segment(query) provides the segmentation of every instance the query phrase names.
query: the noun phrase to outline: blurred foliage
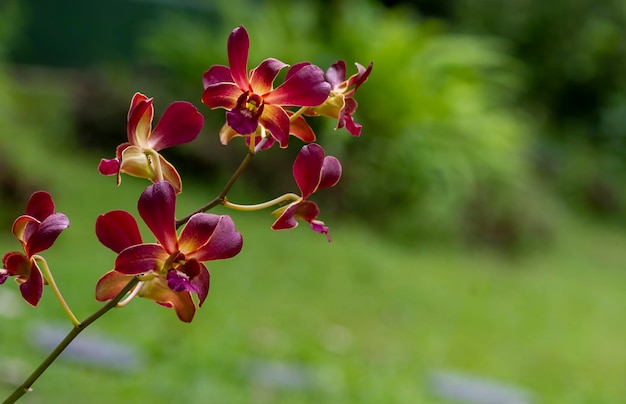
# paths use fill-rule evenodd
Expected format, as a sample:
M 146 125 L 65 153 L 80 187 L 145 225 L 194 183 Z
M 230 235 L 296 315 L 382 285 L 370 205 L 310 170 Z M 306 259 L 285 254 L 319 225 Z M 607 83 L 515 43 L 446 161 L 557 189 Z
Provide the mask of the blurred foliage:
M 344 129 L 333 133 L 334 123 L 312 121 L 328 151 L 344 161 L 345 171 L 341 197 L 332 203 L 366 220 L 379 229 L 413 241 L 417 235 L 452 238 L 465 235 L 509 248 L 538 235 L 538 228 L 547 231 L 548 219 L 540 215 L 541 192 L 532 185 L 527 159 L 531 129 L 523 113 L 513 105 L 523 67 L 507 55 L 506 44 L 496 39 L 450 33 L 441 23 L 421 19 L 407 7 L 387 9 L 373 2 L 307 2 L 301 1 L 262 3 L 242 0 L 211 4 L 211 14 L 166 11 L 147 30 L 144 42 L 147 55 L 141 60 L 164 70 L 162 84 L 177 94 L 188 94 L 189 99 L 199 98 L 201 90 L 200 74 L 213 64 L 227 64 L 226 35 L 235 25 L 244 24 L 251 36 L 250 68 L 266 57 L 275 57 L 290 63 L 308 60 L 325 68 L 339 58 L 364 64 L 374 61 L 373 74 L 356 95 L 360 105 L 355 118 L 364 126 L 362 138 L 354 140 Z M 265 162 L 255 172 L 264 190 L 274 191 L 273 186 L 284 192 L 289 184 L 271 181 L 280 166 Z M 223 124 L 223 111 L 207 113 L 207 125 L 213 133 Z
M 600 2 L 589 0 L 558 0 L 546 2 L 539 0 L 488 1 L 450 0 L 447 15 L 456 31 L 495 36 L 509 41 L 511 53 L 530 67 L 523 78 L 519 99 L 540 125 L 540 133 L 536 156 L 537 165 L 543 178 L 572 205 L 607 217 L 613 222 L 626 223 L 626 193 L 623 185 L 626 175 L 626 79 L 624 72 L 626 64 L 626 8 L 624 0 L 608 0 Z M 417 6 L 428 1 L 416 0 Z

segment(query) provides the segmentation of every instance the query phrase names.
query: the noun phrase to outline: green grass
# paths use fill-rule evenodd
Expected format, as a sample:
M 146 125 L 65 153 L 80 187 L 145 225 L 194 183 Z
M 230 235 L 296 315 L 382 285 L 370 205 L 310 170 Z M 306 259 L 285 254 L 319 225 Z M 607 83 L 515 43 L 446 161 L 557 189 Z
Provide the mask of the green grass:
M 511 260 L 483 251 L 473 252 L 415 242 L 414 248 L 397 245 L 377 236 L 371 229 L 336 219 L 330 222 L 333 244 L 303 226 L 287 232 L 271 232 L 272 218 L 264 212 L 234 216 L 245 240 L 243 252 L 233 260 L 209 262 L 212 279 L 210 296 L 191 324 L 181 324 L 173 312 L 141 299 L 104 317 L 87 331 L 136 347 L 145 356 L 145 368 L 132 373 L 115 372 L 59 360 L 35 383 L 35 390 L 23 399 L 24 403 L 88 402 L 93 403 L 207 403 L 442 403 L 429 393 L 425 379 L 429 371 L 441 369 L 460 371 L 528 388 L 544 403 L 616 403 L 626 397 L 623 376 L 626 372 L 626 296 L 625 292 L 626 233 L 579 220 L 566 220 L 555 245 Z M 95 281 L 113 266 L 114 254 L 100 245 L 92 232 L 97 214 L 121 207 L 135 213 L 136 198 L 147 183 L 127 177 L 117 189 L 112 178 L 97 175 L 98 157 L 55 146 L 51 135 L 25 130 L 18 143 L 12 133 L 0 132 L 0 145 L 27 176 L 53 193 L 58 210 L 70 216 L 71 226 L 45 255 L 66 298 L 80 319 L 100 307 L 93 299 Z M 48 289 L 38 309 L 18 301 L 19 317 L 1 319 L 0 365 L 19 358 L 24 376 L 48 353 L 33 349 L 27 341 L 33 326 L 42 322 L 70 325 Z M 308 372 L 311 382 L 305 390 L 266 386 L 250 377 L 250 365 L 260 362 L 295 364 Z M 187 184 L 178 206 L 181 216 L 215 195 L 200 184 Z M 1 252 L 19 247 L 6 228 L 0 238 Z M 16 292 L 11 280 L 0 287 L 3 294 Z M 0 383 L 0 398 L 9 394 L 9 387 Z

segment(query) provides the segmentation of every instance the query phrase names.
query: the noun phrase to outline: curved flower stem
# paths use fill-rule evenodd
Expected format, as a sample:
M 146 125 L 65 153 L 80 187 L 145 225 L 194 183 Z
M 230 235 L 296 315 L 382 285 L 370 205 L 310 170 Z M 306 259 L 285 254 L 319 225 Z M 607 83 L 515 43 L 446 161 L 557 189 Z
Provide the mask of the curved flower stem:
M 25 394 L 33 389 L 30 388 L 34 383 L 57 358 L 72 341 L 86 328 L 117 305 L 120 300 L 138 283 L 138 278 L 134 277 L 129 282 L 115 297 L 83 321 L 75 325 L 66 336 L 40 365 L 33 372 L 2 404 L 10 404 L 15 402 Z
M 224 203 L 226 196 L 236 181 L 246 168 L 257 152 L 248 150 L 247 154 L 242 161 L 237 169 L 228 181 L 218 196 L 205 205 L 186 216 L 176 221 L 176 226 L 177 228 L 181 226 L 187 222 L 194 214 L 198 213 L 205 212 L 216 206 Z
M 51 287 L 56 297 L 72 323 L 76 328 L 80 323 L 71 310 L 69 306 L 64 299 L 58 288 L 46 261 L 44 258 L 38 255 L 34 255 L 33 257 L 36 261 L 42 267 L 45 274 L 46 279 L 48 283 Z
M 297 118 L 303 114 L 309 107 L 302 107 L 299 109 L 289 117 L 290 121 L 291 122 L 292 122 Z
M 234 210 L 245 211 L 254 211 L 264 209 L 287 201 L 291 202 L 300 200 L 301 197 L 293 193 L 288 193 L 276 198 L 266 202 L 258 204 L 250 205 L 245 205 L 235 204 L 228 201 L 224 198 L 223 206 Z

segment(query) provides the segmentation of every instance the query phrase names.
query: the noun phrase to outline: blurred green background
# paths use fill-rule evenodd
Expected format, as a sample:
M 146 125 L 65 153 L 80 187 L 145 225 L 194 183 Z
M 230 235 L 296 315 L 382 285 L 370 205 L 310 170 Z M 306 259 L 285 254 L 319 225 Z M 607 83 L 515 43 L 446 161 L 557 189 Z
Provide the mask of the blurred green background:
M 352 75 L 354 62 L 375 64 L 369 80 L 358 92 L 356 120 L 364 126 L 360 139 L 319 118 L 310 121 L 327 152 L 341 159 L 345 173 L 338 187 L 314 195 L 333 237 L 332 245 L 303 226 L 288 232 L 272 232 L 269 212 L 233 215 L 245 239 L 244 251 L 233 260 L 209 263 L 213 284 L 207 301 L 191 325 L 179 324 L 173 312 L 141 300 L 106 316 L 88 331 L 136 349 L 143 357 L 142 367 L 124 372 L 61 360 L 53 365 L 23 401 L 29 403 L 98 402 L 289 403 L 449 403 L 434 392 L 428 375 L 443 369 L 521 387 L 542 403 L 616 403 L 626 397 L 625 294 L 626 149 L 626 7 L 622 0 L 539 0 L 293 1 L 201 1 L 113 0 L 106 2 L 11 0 L 0 3 L 0 215 L 2 252 L 19 248 L 9 229 L 33 190 L 44 189 L 52 193 L 58 210 L 70 216 L 71 226 L 46 255 L 62 291 L 81 319 L 98 308 L 92 293 L 97 279 L 113 266 L 114 254 L 101 246 L 92 232 L 97 215 L 113 209 L 135 211 L 137 197 L 148 182 L 125 177 L 120 188 L 95 170 L 101 157 L 113 158 L 115 146 L 125 140 L 127 104 L 135 90 L 155 97 L 156 119 L 175 99 L 193 102 L 205 117 L 204 133 L 193 143 L 163 152 L 182 174 L 185 190 L 179 199 L 180 217 L 214 197 L 246 152 L 242 142 L 220 145 L 216 134 L 224 119 L 224 110 L 211 111 L 201 103 L 201 74 L 213 64 L 226 64 L 226 40 L 231 29 L 243 23 L 251 37 L 250 68 L 269 56 L 293 64 L 306 59 L 325 68 L 338 59 L 345 59 Z M 64 324 L 65 318 L 48 289 L 37 310 L 20 301 L 12 280 L 0 287 L 0 397 L 35 367 L 47 352 L 32 347 L 37 324 Z M 258 155 L 231 193 L 234 202 L 255 203 L 295 189 L 290 167 L 300 145 L 293 139 L 289 150 L 272 150 Z

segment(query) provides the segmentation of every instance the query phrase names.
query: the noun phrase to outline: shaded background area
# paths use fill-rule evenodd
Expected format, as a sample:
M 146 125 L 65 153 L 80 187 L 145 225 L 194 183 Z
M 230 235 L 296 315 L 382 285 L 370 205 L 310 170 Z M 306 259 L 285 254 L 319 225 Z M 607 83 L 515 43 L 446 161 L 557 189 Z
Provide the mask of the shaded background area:
M 209 295 L 213 302 L 193 328 L 172 328 L 162 338 L 184 347 L 187 332 L 199 341 L 188 344 L 219 365 L 206 369 L 189 354 L 172 362 L 172 367 L 190 366 L 197 384 L 188 394 L 191 401 L 202 394 L 205 375 L 217 401 L 327 400 L 369 402 L 436 402 L 423 379 L 430 370 L 449 367 L 523 385 L 549 401 L 611 400 L 626 394 L 611 375 L 626 371 L 626 349 L 606 335 L 623 319 L 625 302 L 621 294 L 625 212 L 626 90 L 626 9 L 622 1 L 481 1 L 462 0 L 397 2 L 351 1 L 130 1 L 88 2 L 22 0 L 3 3 L 0 15 L 0 222 L 7 230 L 33 190 L 43 188 L 52 191 L 76 232 L 54 252 L 78 302 L 112 261 L 90 233 L 97 214 L 122 207 L 132 212 L 143 182 L 126 177 L 118 190 L 94 171 L 100 157 L 112 157 L 116 146 L 124 140 L 128 103 L 135 90 L 154 97 L 157 118 L 173 100 L 189 100 L 206 116 L 203 134 L 193 143 L 164 152 L 184 176 L 187 209 L 194 209 L 217 191 L 241 160 L 244 143 L 221 146 L 216 135 L 225 115 L 201 104 L 201 74 L 213 64 L 226 64 L 226 38 L 235 25 L 245 24 L 251 38 L 250 68 L 269 56 L 292 64 L 306 59 L 325 68 L 338 59 L 364 64 L 375 61 L 371 79 L 359 90 L 356 120 L 364 125 L 362 138 L 354 138 L 328 121 L 311 120 L 322 145 L 345 164 L 341 185 L 316 197 L 335 240 L 330 248 L 302 226 L 291 233 L 267 234 L 271 219 L 262 214 L 240 219 L 249 232 L 244 258 L 218 265 L 232 266 Z M 257 160 L 232 193 L 235 201 L 254 203 L 295 189 L 289 168 L 298 148 L 296 139 L 289 150 L 270 150 Z M 308 381 L 295 389 L 263 385 L 251 379 L 258 361 L 297 362 Z M 173 314 L 138 301 L 127 316 L 144 323 L 142 309 L 157 317 L 149 327 L 171 327 Z M 129 320 L 122 312 L 100 329 L 123 337 Z M 157 337 L 144 337 L 152 360 L 170 356 Z M 97 272 L 72 276 L 83 268 L 86 257 L 98 257 Z M 21 317 L 6 335 L 21 335 L 31 324 Z M 60 316 L 51 298 L 37 317 Z M 141 392 L 144 379 L 135 375 L 125 389 Z M 203 334 L 206 327 L 218 346 L 205 347 Z M 162 394 L 174 398 L 176 377 Z M 592 368 L 604 368 L 604 378 L 593 376 Z M 225 322 L 221 331 L 212 326 L 215 318 Z M 117 383 L 112 374 L 101 383 Z M 260 300 L 267 303 L 265 312 L 259 312 Z M 169 374 L 165 363 L 157 371 Z

